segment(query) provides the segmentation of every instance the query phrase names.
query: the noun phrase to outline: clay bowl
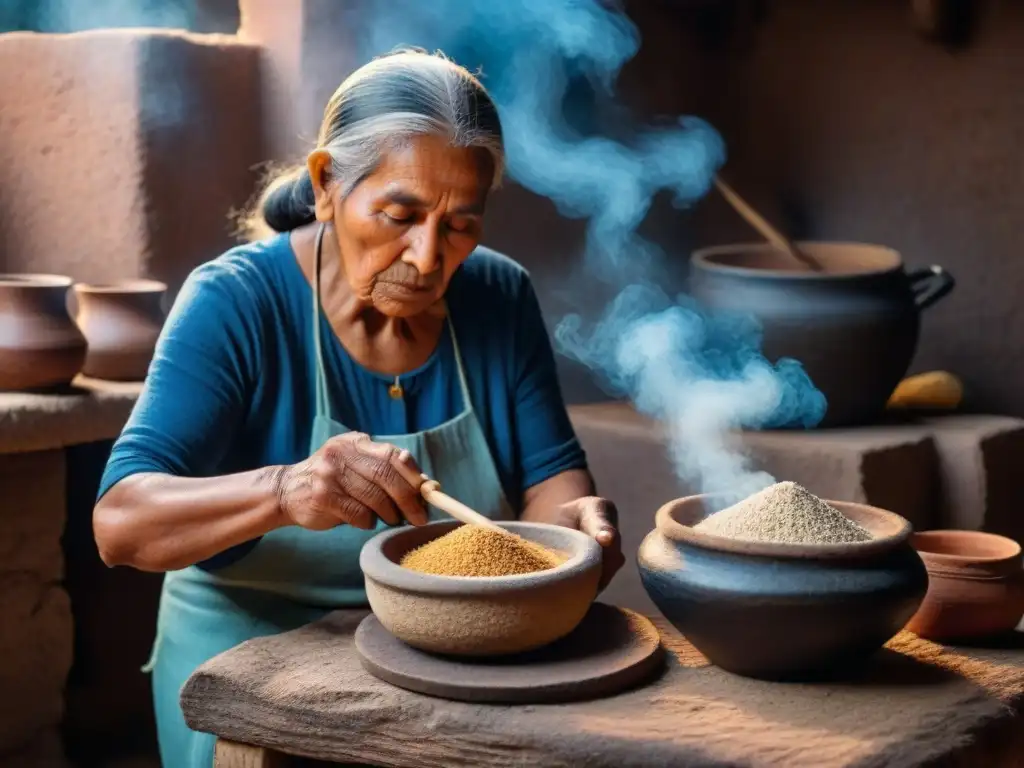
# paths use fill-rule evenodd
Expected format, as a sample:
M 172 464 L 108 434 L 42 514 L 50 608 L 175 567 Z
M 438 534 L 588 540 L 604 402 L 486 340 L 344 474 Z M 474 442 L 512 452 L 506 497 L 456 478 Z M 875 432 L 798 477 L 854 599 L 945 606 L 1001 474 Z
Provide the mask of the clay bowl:
M 411 550 L 455 529 L 461 524 L 452 520 L 415 527 L 405 526 L 383 532 L 366 543 L 360 553 L 360 567 L 364 571 L 367 596 L 373 612 L 387 630 L 407 644 L 428 652 L 459 656 L 494 656 L 518 653 L 542 647 L 572 632 L 584 617 L 597 594 L 601 570 L 601 549 L 595 540 L 579 531 L 552 525 L 518 522 L 501 522 L 500 526 L 529 540 L 565 554 L 569 558 L 556 568 L 536 573 L 499 577 L 451 577 L 420 573 L 399 566 L 400 559 Z
M 705 534 L 691 527 L 706 517 L 705 496 L 691 496 L 667 503 L 656 513 L 656 529 L 645 538 L 637 554 L 640 577 L 647 592 L 664 616 L 714 665 L 741 676 L 771 680 L 806 680 L 848 674 L 900 631 L 921 603 L 928 585 L 924 564 L 909 543 L 911 524 L 894 513 L 857 503 L 827 502 L 874 534 L 872 540 L 850 544 L 810 545 L 747 542 Z
M 1009 538 L 977 531 L 938 530 L 913 534 L 911 541 L 925 563 L 929 576 L 929 589 L 922 605 L 907 625 L 907 629 L 924 638 L 949 641 L 978 640 L 997 636 L 1013 630 L 1024 615 L 1024 572 L 1021 546 Z

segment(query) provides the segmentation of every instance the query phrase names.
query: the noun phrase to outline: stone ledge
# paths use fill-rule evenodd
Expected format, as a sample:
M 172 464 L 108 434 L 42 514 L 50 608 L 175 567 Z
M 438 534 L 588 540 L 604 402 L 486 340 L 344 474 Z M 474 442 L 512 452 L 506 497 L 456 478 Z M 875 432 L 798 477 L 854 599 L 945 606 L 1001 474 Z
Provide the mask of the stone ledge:
M 946 416 L 870 427 L 803 432 L 793 431 L 737 433 L 737 441 L 758 465 L 779 478 L 797 481 L 818 495 L 829 498 L 867 503 L 890 509 L 906 517 L 919 529 L 946 527 L 986 530 L 1024 541 L 1024 485 L 1019 484 L 1017 465 L 1024 452 L 1024 420 L 1002 416 L 953 414 Z M 571 416 L 601 489 L 631 513 L 625 526 L 637 528 L 624 537 L 636 539 L 644 528 L 650 529 L 657 505 L 691 491 L 674 477 L 665 448 L 665 432 L 657 423 L 635 412 L 626 403 L 604 403 L 570 407 Z
M 0 393 L 0 453 L 19 453 L 57 449 L 69 446 L 116 438 L 120 433 L 141 391 L 142 383 L 106 382 L 79 376 L 74 382 L 75 392 L 67 394 Z
M 261 131 L 261 46 L 234 36 L 194 34 L 168 29 L 99 29 L 66 34 L 8 33 L 0 36 L 0 92 L 5 96 L 0 116 L 0 187 L 4 194 L 3 227 L 0 231 L 0 272 L 54 272 L 92 283 L 124 278 L 151 277 L 168 282 L 173 296 L 191 269 L 236 244 L 230 234 L 229 213 L 245 205 L 259 176 L 253 167 L 267 159 Z M 61 179 L 61 194 L 54 194 L 54 178 Z

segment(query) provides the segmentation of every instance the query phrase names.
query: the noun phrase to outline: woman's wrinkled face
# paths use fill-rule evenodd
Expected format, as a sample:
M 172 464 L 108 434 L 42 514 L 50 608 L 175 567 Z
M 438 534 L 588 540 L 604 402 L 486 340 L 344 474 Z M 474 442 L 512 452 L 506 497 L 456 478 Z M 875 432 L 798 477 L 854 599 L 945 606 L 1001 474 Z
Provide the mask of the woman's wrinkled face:
M 329 178 L 330 159 L 323 151 L 311 154 L 309 164 L 315 183 L 317 220 L 333 221 L 344 273 L 355 294 L 386 316 L 407 317 L 424 312 L 442 298 L 454 272 L 478 245 L 482 234 L 482 217 L 493 174 L 487 154 L 479 149 L 454 148 L 442 137 L 420 136 L 386 151 L 378 167 L 343 198 L 339 185 L 318 183 L 318 179 Z

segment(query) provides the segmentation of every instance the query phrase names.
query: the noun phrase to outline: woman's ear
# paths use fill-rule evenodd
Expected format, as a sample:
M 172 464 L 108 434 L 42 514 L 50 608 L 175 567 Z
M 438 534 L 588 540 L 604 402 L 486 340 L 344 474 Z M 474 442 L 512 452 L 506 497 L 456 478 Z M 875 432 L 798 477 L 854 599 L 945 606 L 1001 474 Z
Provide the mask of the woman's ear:
M 334 207 L 331 193 L 330 176 L 331 158 L 329 153 L 321 149 L 310 153 L 307 159 L 307 166 L 314 194 L 314 207 L 316 219 L 321 222 L 328 222 L 332 220 L 334 215 Z

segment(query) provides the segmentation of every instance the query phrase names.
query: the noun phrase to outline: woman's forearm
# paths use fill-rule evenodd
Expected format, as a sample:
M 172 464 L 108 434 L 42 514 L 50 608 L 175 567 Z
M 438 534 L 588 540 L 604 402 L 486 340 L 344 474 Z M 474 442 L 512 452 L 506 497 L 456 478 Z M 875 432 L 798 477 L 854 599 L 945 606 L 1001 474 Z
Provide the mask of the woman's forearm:
M 270 467 L 253 471 L 211 478 L 183 478 L 154 473 L 129 476 L 109 490 L 95 507 L 93 525 L 100 556 L 107 565 L 128 565 L 144 571 L 161 572 L 187 567 L 283 526 L 285 521 L 280 509 L 279 484 L 284 467 Z
M 560 505 L 585 497 L 595 495 L 595 485 L 592 477 L 587 470 L 575 469 L 563 472 L 528 489 L 524 497 L 524 504 L 520 519 L 529 522 L 556 522 L 559 516 L 558 509 Z

